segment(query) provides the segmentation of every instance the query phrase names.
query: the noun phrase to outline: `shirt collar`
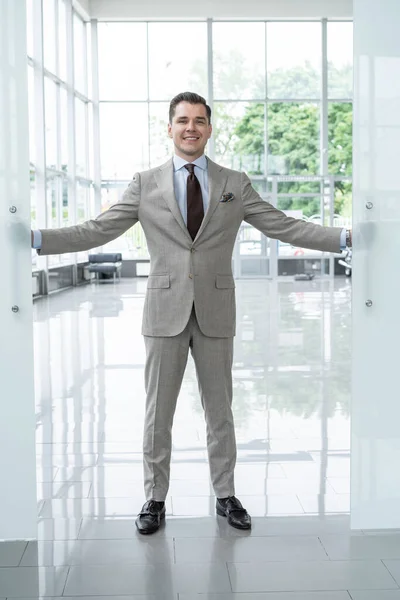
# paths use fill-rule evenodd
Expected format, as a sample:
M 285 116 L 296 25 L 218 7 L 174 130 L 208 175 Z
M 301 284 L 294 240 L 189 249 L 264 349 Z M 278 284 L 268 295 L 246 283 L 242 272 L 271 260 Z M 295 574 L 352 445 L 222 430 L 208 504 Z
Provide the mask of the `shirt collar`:
M 188 161 L 176 155 L 174 155 L 173 160 L 174 167 L 174 171 L 177 171 L 184 167 L 184 165 L 188 164 Z M 203 154 L 202 156 L 195 160 L 192 164 L 204 170 L 207 170 L 207 159 L 205 155 Z

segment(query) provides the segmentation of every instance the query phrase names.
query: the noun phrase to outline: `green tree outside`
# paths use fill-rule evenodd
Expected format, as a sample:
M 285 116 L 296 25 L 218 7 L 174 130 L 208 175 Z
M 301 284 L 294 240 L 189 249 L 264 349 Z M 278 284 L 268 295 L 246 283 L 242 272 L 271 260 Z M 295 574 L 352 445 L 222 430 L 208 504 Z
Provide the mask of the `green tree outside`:
M 320 110 L 317 103 L 307 102 L 269 102 L 268 107 L 268 175 L 313 176 L 320 174 Z M 244 105 L 216 102 L 214 113 L 215 141 L 217 159 L 230 168 L 244 170 L 251 176 L 263 175 L 265 160 L 265 103 L 248 104 L 242 116 L 237 116 Z M 352 176 L 352 103 L 330 102 L 328 113 L 328 135 L 329 139 L 328 156 L 329 173 L 345 177 Z M 309 63 L 302 66 L 289 69 L 280 69 L 269 75 L 268 84 L 268 97 L 295 99 L 318 97 L 320 92 L 321 76 Z M 329 85 L 336 95 L 349 96 L 351 92 L 351 65 L 338 69 L 329 64 Z M 301 209 L 306 217 L 320 212 L 320 198 L 280 198 L 280 208 L 287 210 Z M 334 212 L 346 217 L 351 217 L 351 182 L 336 182 Z M 320 193 L 320 185 L 314 182 L 289 182 L 279 185 L 279 191 L 289 193 Z M 233 60 L 227 71 L 226 84 L 236 75 L 236 88 L 248 83 L 248 73 L 244 76 L 240 69 L 232 69 Z M 262 89 L 259 82 L 254 89 Z

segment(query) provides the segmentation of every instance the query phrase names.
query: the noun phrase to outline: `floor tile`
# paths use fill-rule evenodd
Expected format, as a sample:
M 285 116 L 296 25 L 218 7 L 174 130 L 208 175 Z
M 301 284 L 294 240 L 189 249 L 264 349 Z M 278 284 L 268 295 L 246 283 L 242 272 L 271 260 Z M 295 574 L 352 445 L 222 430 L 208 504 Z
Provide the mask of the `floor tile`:
M 178 600 L 178 594 L 166 596 L 162 594 L 153 595 L 153 594 L 138 595 L 134 595 L 114 596 L 79 596 L 78 600 Z M 77 600 L 76 596 L 65 596 L 54 598 L 56 597 L 48 597 L 44 598 L 35 596 L 37 597 L 23 598 L 17 600 Z M 336 598 L 332 598 L 332 600 L 336 600 Z M 338 600 L 342 600 L 340 597 Z M 7 600 L 5 599 L 0 599 L 1 600 Z
M 260 496 L 247 496 L 241 495 L 240 499 L 243 505 L 252 516 L 284 515 L 301 514 L 305 514 L 296 496 L 294 495 Z M 173 515 L 178 516 L 211 516 L 215 515 L 215 496 L 209 497 L 184 497 L 172 496 Z
M 143 478 L 143 468 L 141 464 L 133 467 L 131 465 L 115 466 L 99 466 L 83 468 L 85 467 L 75 467 L 59 468 L 54 480 L 58 482 L 69 481 L 101 482 L 106 481 L 110 482 L 115 481 L 141 481 Z M 138 486 L 138 488 L 143 486 Z
M 209 477 L 209 465 L 205 460 L 201 463 L 190 463 L 189 461 L 186 463 L 171 463 L 171 478 L 178 479 L 184 479 L 189 482 L 192 480 L 202 480 L 208 481 Z
M 95 466 L 98 462 L 98 454 L 86 454 L 82 455 L 78 454 L 47 454 L 36 457 L 38 466 L 43 467 L 71 468 L 78 467 Z
M 400 529 L 371 529 L 367 530 L 359 530 L 361 531 L 363 535 L 371 536 L 380 535 L 395 535 L 399 536 L 400 534 Z
M 15 567 L 19 566 L 22 557 L 25 551 L 27 546 L 27 542 L 21 541 L 5 541 L 0 543 L 0 567 Z
M 309 592 L 300 592 L 256 593 L 248 593 L 212 594 L 179 594 L 179 600 L 350 600 L 350 597 L 347 591 L 339 591 L 329 592 L 325 591 L 321 592 Z M 378 600 L 376 597 L 374 600 Z
M 82 518 L 82 526 L 79 535 L 79 539 L 86 540 L 98 540 L 121 539 L 131 539 L 138 535 L 135 523 L 135 519 L 103 518 Z M 159 533 L 156 534 L 158 537 Z
M 43 467 L 37 467 L 36 472 L 36 478 L 37 482 L 50 482 L 54 480 L 58 472 L 58 468 Z
M 54 568 L 38 568 L 20 567 L 18 568 L 0 568 L 0 587 L 1 593 L 9 599 L 14 598 L 41 596 L 61 596 L 64 588 L 68 572 L 68 567 Z
M 271 478 L 286 478 L 286 474 L 282 465 L 274 463 L 267 464 L 240 464 L 238 463 L 235 470 L 235 482 L 238 482 L 243 479 L 249 481 L 253 479 L 263 480 Z
M 328 515 L 321 517 L 310 515 L 304 515 L 302 516 L 272 517 L 266 518 L 253 517 L 252 521 L 252 528 L 251 533 L 252 537 L 257 536 L 266 537 L 264 536 L 307 535 L 319 535 L 331 533 L 348 533 L 350 530 L 350 520 L 348 515 Z M 232 536 L 247 534 L 228 526 L 224 528 L 226 535 Z M 219 517 L 218 520 L 220 527 L 226 524 L 226 519 Z
M 146 565 L 174 562 L 174 545 L 172 539 L 163 538 L 162 540 L 152 537 L 136 536 L 130 539 L 83 540 L 47 542 L 29 542 L 20 566 L 74 566 L 121 564 L 141 564 Z
M 235 481 L 236 496 L 241 500 L 243 496 L 270 496 L 295 495 L 301 492 L 309 494 L 312 493 L 319 493 L 321 485 L 319 480 L 309 480 L 305 481 L 280 478 L 268 478 L 270 479 L 238 480 Z M 169 492 L 171 496 L 187 497 L 198 496 L 213 496 L 214 492 L 210 481 L 195 481 L 191 480 L 189 485 L 183 478 L 179 480 L 172 480 L 170 483 Z
M 302 560 L 329 560 L 317 536 L 316 537 L 300 536 L 296 537 L 290 536 L 272 537 L 222 538 L 175 538 L 176 563 L 227 562 L 254 562 Z
M 41 518 L 38 523 L 38 540 L 72 540 L 77 539 L 81 525 L 83 519 L 45 519 Z
M 65 590 L 65 596 L 98 595 L 122 595 L 150 593 L 161 593 L 167 596 L 173 594 L 182 592 L 229 592 L 231 589 L 226 565 L 213 564 L 188 565 L 173 565 L 141 566 L 136 565 L 91 567 L 71 567 Z
M 39 500 L 38 498 L 37 505 L 37 513 L 38 517 L 40 515 L 42 510 L 44 506 L 44 500 Z
M 330 513 L 350 513 L 350 494 L 338 494 L 329 492 L 322 496 L 316 495 L 318 494 L 312 495 L 298 494 L 298 498 L 305 513 L 309 514 Z
M 137 452 L 140 461 L 142 457 L 141 451 L 142 447 L 140 440 L 138 443 L 132 442 L 101 442 L 97 443 L 96 447 L 96 451 L 101 455 L 108 454 L 128 454 Z M 89 452 L 92 448 L 85 444 L 79 445 L 74 443 L 73 448 L 75 452 Z
M 118 466 L 126 466 L 133 465 L 136 467 L 142 465 L 142 452 L 138 453 L 110 454 L 105 453 L 103 454 L 99 454 L 97 460 L 97 465 L 99 466 L 108 467 L 110 464 Z M 140 443 L 141 446 L 141 440 Z
M 170 480 L 169 494 L 172 496 L 184 497 L 188 497 L 213 496 L 214 492 L 212 486 L 211 481 L 207 481 L 201 480 L 197 481 L 192 479 L 189 484 L 186 479 L 176 480 Z
M 330 559 L 335 560 L 383 559 L 400 559 L 400 535 L 382 535 L 373 536 L 347 535 L 334 535 L 320 536 L 321 542 L 325 549 Z
M 220 536 L 221 530 L 219 526 L 219 519 L 213 518 L 196 518 L 192 519 L 178 518 L 167 518 L 162 524 L 158 532 L 153 535 L 154 539 L 161 537 L 211 537 Z M 135 525 L 135 519 L 105 519 L 99 518 L 95 519 L 83 518 L 82 527 L 79 535 L 79 539 L 130 539 L 135 536 L 139 535 Z M 225 531 L 226 525 L 226 519 L 221 518 L 222 531 Z
M 273 494 L 280 494 L 280 491 L 276 492 L 274 491 L 280 483 L 284 486 L 289 484 L 289 480 L 283 476 L 282 471 L 280 469 L 275 473 L 276 477 L 268 477 L 266 480 L 265 477 L 247 478 L 243 477 L 235 478 L 235 493 L 240 498 L 244 495 L 264 496 L 268 493 Z M 290 494 L 294 492 L 291 488 L 291 491 L 285 492 Z M 277 489 L 281 489 L 281 487 Z
M 395 591 L 389 590 L 362 591 L 358 590 L 359 591 L 354 591 L 350 590 L 349 593 L 352 600 L 400 600 L 400 590 Z
M 101 481 L 94 481 L 91 485 L 89 497 L 92 498 L 137 498 L 141 505 L 145 500 L 144 493 L 144 487 L 142 481 L 126 481 L 122 479 L 121 480 Z
M 66 443 L 59 443 L 36 443 L 36 456 L 38 457 L 44 455 L 62 454 L 66 454 L 70 452 L 74 453 L 71 447 L 73 445 Z M 81 450 L 77 453 L 81 455 Z
M 343 477 L 350 477 L 350 449 L 340 455 L 334 456 L 330 455 L 328 458 L 326 472 L 326 477 L 330 478 Z M 321 453 L 314 453 L 313 457 L 320 470 L 321 467 Z
M 399 587 L 400 585 L 400 560 L 383 560 L 384 565 L 385 565 L 398 585 Z
M 267 479 L 266 485 L 267 495 L 297 494 L 304 494 L 308 495 L 321 493 L 321 488 L 323 489 L 320 478 L 314 479 L 310 478 L 305 480 L 294 478 L 288 478 L 286 479 Z M 326 481 L 326 487 L 332 491 L 328 483 Z
M 87 516 L 109 517 L 118 516 L 122 517 L 137 516 L 145 500 L 144 495 L 139 495 L 135 498 L 99 498 L 77 499 L 63 499 L 47 500 L 39 516 L 43 518 L 77 518 Z M 171 501 L 167 500 L 166 505 L 167 515 L 172 513 Z
M 242 563 L 228 564 L 231 582 L 233 591 L 238 592 L 294 591 L 311 591 L 359 589 L 397 589 L 397 585 L 381 561 L 375 561 L 344 561 L 282 562 L 256 563 L 250 564 Z
M 36 432 L 36 443 L 66 443 L 77 442 L 102 441 L 104 440 L 104 432 L 96 432 L 86 427 L 87 431 L 80 431 L 80 429 L 70 428 L 70 429 L 64 424 L 55 426 L 55 425 L 48 429 L 44 429 L 43 427 L 39 427 Z
M 91 490 L 91 482 L 44 482 L 37 485 L 37 492 L 38 498 L 47 499 L 55 499 L 59 498 L 63 499 L 70 498 L 87 498 Z
M 350 477 L 331 477 L 327 480 L 329 484 L 329 485 L 334 491 L 335 492 L 339 494 L 350 494 Z

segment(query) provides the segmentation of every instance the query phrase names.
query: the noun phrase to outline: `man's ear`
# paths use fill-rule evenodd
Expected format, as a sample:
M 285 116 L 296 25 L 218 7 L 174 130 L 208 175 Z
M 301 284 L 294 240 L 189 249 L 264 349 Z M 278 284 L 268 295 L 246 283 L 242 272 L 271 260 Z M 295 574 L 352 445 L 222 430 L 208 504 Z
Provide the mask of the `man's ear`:
M 168 135 L 171 139 L 172 137 L 172 128 L 170 122 L 168 125 Z

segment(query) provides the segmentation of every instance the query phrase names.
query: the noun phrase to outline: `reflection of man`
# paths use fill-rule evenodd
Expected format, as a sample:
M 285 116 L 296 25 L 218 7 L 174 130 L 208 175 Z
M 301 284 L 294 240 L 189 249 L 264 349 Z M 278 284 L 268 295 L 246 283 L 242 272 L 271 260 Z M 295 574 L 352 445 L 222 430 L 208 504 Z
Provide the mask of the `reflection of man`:
M 216 506 L 217 513 L 226 517 L 232 526 L 242 529 L 251 528 L 251 518 L 235 496 L 234 479 L 236 448 L 232 409 L 232 379 L 233 337 L 235 333 L 235 286 L 231 268 L 232 254 L 238 230 L 243 219 L 270 237 L 299 246 L 329 252 L 337 252 L 351 242 L 351 233 L 335 228 L 326 228 L 289 217 L 261 199 L 245 174 L 218 166 L 203 154 L 212 132 L 211 111 L 202 97 L 191 93 L 183 93 L 171 100 L 168 131 L 175 147 L 175 156 L 162 166 L 135 175 L 120 201 L 95 219 L 77 226 L 34 232 L 36 246 L 42 255 L 81 251 L 100 246 L 118 237 L 139 220 L 144 230 L 151 258 L 142 329 L 146 350 L 145 382 L 147 395 L 144 434 L 144 474 L 146 501 L 136 521 L 140 533 L 154 533 L 165 515 L 164 502 L 168 491 L 171 453 L 171 432 L 175 408 L 190 350 L 194 360 L 207 429 L 207 444 L 212 484 L 217 497 Z

